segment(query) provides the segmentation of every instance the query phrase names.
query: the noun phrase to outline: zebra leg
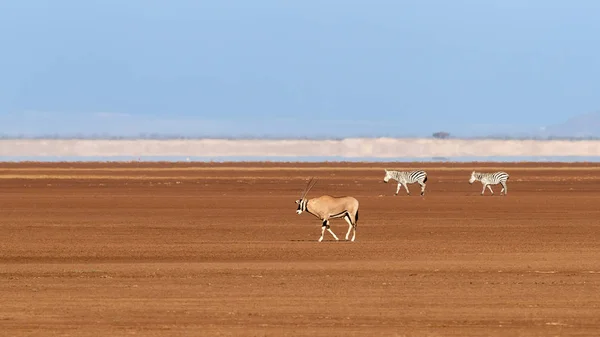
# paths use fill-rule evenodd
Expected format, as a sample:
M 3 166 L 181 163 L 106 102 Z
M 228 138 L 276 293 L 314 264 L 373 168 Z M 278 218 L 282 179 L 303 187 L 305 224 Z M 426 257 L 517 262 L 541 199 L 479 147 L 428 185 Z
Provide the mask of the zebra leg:
M 503 187 L 501 191 L 501 196 L 504 191 L 504 195 L 507 195 L 507 186 L 506 182 L 501 182 L 501 183 Z
M 493 190 L 491 186 L 492 185 L 487 185 L 488 188 L 491 192 L 493 196 L 494 194 Z
M 407 195 L 410 195 L 410 191 L 409 190 L 408 185 L 409 184 L 405 183 L 403 185 L 407 193 Z
M 344 217 L 344 221 L 345 219 L 349 226 L 345 239 L 346 241 L 348 240 L 350 233 L 354 226 L 353 225 L 350 219 L 350 215 L 347 213 Z
M 423 182 L 419 182 L 419 183 L 421 186 L 421 196 L 424 196 L 425 188 L 426 184 Z
M 481 194 L 483 196 L 485 192 L 485 190 L 487 186 L 487 184 L 483 184 L 483 188 Z
M 400 187 L 403 185 L 400 183 L 398 183 L 397 188 L 395 195 L 398 195 L 398 193 L 400 189 Z

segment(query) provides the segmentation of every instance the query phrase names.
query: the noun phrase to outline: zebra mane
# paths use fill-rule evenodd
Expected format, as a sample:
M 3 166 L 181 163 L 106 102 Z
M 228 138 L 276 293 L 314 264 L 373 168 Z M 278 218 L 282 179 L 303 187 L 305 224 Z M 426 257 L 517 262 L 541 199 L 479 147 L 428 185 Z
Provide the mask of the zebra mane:
M 483 172 L 473 171 L 473 174 L 476 179 L 480 181 L 486 177 L 493 176 L 493 173 L 487 172 Z
M 400 176 L 403 171 L 395 170 L 386 170 L 386 171 L 391 177 L 396 178 Z

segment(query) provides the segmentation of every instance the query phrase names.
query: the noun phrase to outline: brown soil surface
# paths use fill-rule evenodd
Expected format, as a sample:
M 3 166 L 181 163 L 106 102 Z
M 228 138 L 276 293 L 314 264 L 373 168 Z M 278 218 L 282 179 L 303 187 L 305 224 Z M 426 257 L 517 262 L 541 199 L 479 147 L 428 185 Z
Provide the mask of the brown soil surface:
M 165 335 L 244 336 L 599 336 L 600 326 L 600 164 L 532 163 L 512 164 L 490 163 L 396 164 L 376 163 L 299 164 L 257 163 L 231 164 L 116 163 L 1 163 L 0 168 L 0 331 L 2 336 L 161 336 Z M 356 243 L 343 241 L 348 225 L 341 219 L 331 221 L 332 229 L 341 240 L 336 243 L 328 233 L 320 244 L 320 221 L 309 214 L 296 215 L 294 201 L 312 174 L 320 179 L 308 197 L 326 194 L 355 196 L 361 204 Z M 427 168 L 429 178 L 425 197 L 420 197 L 418 184 L 409 186 L 413 195 L 394 195 L 396 183 L 383 184 L 383 168 Z M 496 196 L 480 196 L 481 183 L 467 184 L 471 170 L 506 170 L 510 175 L 508 197 L 499 197 L 500 187 L 495 185 Z

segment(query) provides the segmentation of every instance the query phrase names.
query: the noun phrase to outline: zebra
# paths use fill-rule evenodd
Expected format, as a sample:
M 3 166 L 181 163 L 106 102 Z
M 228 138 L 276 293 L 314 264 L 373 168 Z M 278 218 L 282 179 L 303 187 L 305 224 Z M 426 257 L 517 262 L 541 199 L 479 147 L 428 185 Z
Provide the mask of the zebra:
M 505 172 L 501 171 L 496 172 L 492 173 L 485 173 L 473 171 L 470 178 L 469 183 L 472 184 L 476 181 L 479 181 L 483 184 L 483 188 L 481 194 L 483 197 L 486 187 L 491 191 L 492 195 L 494 195 L 491 185 L 501 184 L 503 188 L 500 193 L 501 194 L 507 195 L 507 181 L 509 178 L 509 174 Z
M 401 185 L 406 189 L 407 195 L 411 195 L 407 185 L 413 183 L 418 183 L 421 187 L 421 196 L 425 195 L 424 194 L 427 180 L 427 174 L 424 170 L 406 171 L 399 171 L 389 170 L 385 169 L 385 176 L 383 180 L 385 184 L 391 179 L 398 181 L 397 189 L 395 195 L 398 195 Z

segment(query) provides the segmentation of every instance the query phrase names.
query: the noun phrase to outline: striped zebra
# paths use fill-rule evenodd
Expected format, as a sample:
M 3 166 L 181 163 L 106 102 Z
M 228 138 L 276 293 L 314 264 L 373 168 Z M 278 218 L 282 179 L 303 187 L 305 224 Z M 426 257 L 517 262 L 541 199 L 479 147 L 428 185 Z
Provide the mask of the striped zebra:
M 421 187 L 421 196 L 425 195 L 424 194 L 427 178 L 427 174 L 424 170 L 406 171 L 399 171 L 389 170 L 385 169 L 385 176 L 383 180 L 385 184 L 391 179 L 398 181 L 397 189 L 395 195 L 398 195 L 401 186 L 404 186 L 408 196 L 410 193 L 407 184 L 418 183 Z
M 501 184 L 503 188 L 500 193 L 501 194 L 507 195 L 507 181 L 509 178 L 509 174 L 505 172 L 501 171 L 496 172 L 492 173 L 485 173 L 473 171 L 470 178 L 469 183 L 472 184 L 476 181 L 480 181 L 483 185 L 483 189 L 482 190 L 481 195 L 485 195 L 484 194 L 486 187 L 491 191 L 492 195 L 494 195 L 491 185 Z

